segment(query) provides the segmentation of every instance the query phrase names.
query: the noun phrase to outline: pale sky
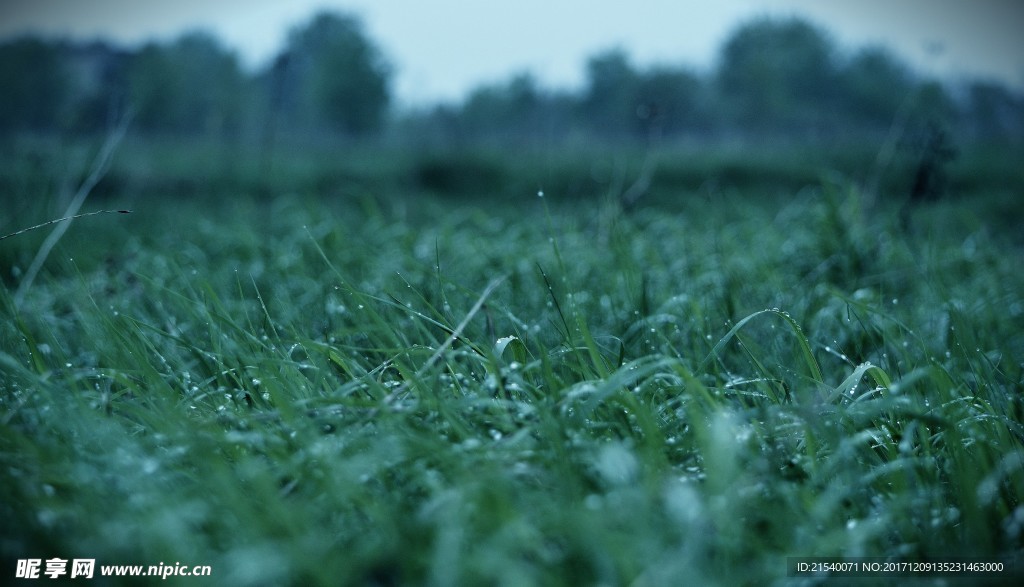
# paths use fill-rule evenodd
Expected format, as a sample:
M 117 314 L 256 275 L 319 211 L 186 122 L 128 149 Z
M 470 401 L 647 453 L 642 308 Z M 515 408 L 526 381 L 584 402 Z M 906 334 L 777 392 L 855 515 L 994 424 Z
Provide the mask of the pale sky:
M 100 37 L 131 45 L 151 39 L 169 40 L 188 30 L 205 29 L 217 35 L 251 67 L 260 66 L 280 49 L 290 28 L 307 20 L 318 9 L 327 8 L 356 14 L 395 69 L 394 86 L 399 102 L 407 105 L 456 100 L 478 84 L 505 80 L 514 73 L 530 70 L 547 87 L 572 88 L 581 84 L 586 57 L 616 46 L 627 50 L 636 65 L 682 64 L 701 69 L 711 66 L 723 41 L 739 23 L 764 15 L 801 15 L 830 33 L 841 49 L 882 43 L 921 72 L 935 75 L 994 78 L 1024 90 L 1024 0 L 623 0 L 609 1 L 587 0 L 277 0 L 0 0 L 0 40 L 28 32 L 84 39 Z

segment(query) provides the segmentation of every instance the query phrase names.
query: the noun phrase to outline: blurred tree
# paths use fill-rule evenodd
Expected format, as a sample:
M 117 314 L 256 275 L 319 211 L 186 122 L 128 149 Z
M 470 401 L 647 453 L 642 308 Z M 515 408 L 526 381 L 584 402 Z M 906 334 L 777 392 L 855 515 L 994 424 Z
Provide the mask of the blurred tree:
M 914 85 L 913 77 L 905 65 L 884 49 L 877 47 L 869 47 L 858 52 L 847 62 L 840 72 L 840 94 L 837 99 L 842 101 L 842 113 L 849 117 L 845 121 L 850 128 L 870 132 L 884 132 L 893 122 L 905 101 L 910 99 Z
M 424 152 L 447 149 L 469 137 L 465 134 L 461 108 L 451 104 L 441 103 L 403 111 L 394 120 L 393 128 L 395 135 L 403 145 Z
M 731 107 L 742 131 L 764 132 L 787 131 L 820 132 L 832 116 L 831 106 L 835 96 L 836 76 L 833 45 L 825 33 L 803 20 L 793 18 L 783 20 L 761 19 L 742 26 L 728 39 L 721 51 L 717 80 L 724 99 Z
M 65 120 L 70 102 L 70 86 L 59 46 L 36 38 L 22 38 L 0 45 L 0 127 L 2 131 L 41 131 L 58 130 Z
M 935 125 L 944 126 L 949 125 L 956 116 L 956 106 L 946 87 L 937 80 L 924 80 L 916 85 L 914 89 L 914 100 L 912 124 L 921 129 Z
M 238 131 L 245 116 L 246 79 L 239 66 L 237 57 L 223 48 L 217 39 L 203 32 L 192 32 L 184 35 L 170 45 L 146 44 L 131 60 L 127 73 L 129 100 L 136 113 L 136 124 L 141 130 L 191 134 L 200 133 L 219 135 Z
M 630 137 L 644 139 L 654 139 L 664 135 L 675 135 L 702 126 L 705 121 L 698 120 L 704 85 L 698 76 L 682 68 L 662 66 L 640 71 L 633 67 L 626 53 L 618 48 L 592 56 L 587 63 L 587 86 L 580 100 L 580 109 L 586 125 L 597 135 L 614 138 Z
M 546 141 L 565 136 L 570 131 L 572 114 L 572 101 L 566 97 L 546 91 L 539 87 L 534 77 L 526 72 L 512 77 L 508 82 L 480 87 L 472 91 L 463 105 L 461 113 L 462 130 L 465 137 L 496 138 L 520 142 L 533 140 Z
M 700 103 L 703 90 L 700 78 L 689 71 L 665 67 L 659 67 L 640 73 L 636 85 L 633 101 L 635 105 L 635 130 L 638 134 L 654 139 L 664 135 L 679 135 L 703 126 L 700 116 Z
M 1024 96 L 1011 92 L 1007 87 L 989 82 L 975 82 L 968 87 L 967 117 L 972 123 L 972 133 L 974 140 L 993 143 L 1020 144 L 1024 143 Z
M 947 187 L 946 165 L 957 156 L 957 150 L 951 142 L 951 137 L 947 130 L 937 124 L 930 122 L 920 134 L 920 142 L 918 146 L 918 158 L 914 169 L 912 182 L 909 194 L 911 201 L 928 201 L 935 200 L 944 194 Z
M 131 53 L 101 40 L 84 44 L 67 44 L 64 48 L 64 69 L 70 73 L 70 81 L 74 91 L 70 117 L 70 128 L 79 132 L 104 132 L 115 126 L 118 118 L 125 110 L 127 94 L 125 71 Z
M 621 136 L 629 134 L 636 128 L 637 112 L 636 96 L 639 78 L 629 61 L 627 54 L 622 49 L 613 49 L 589 58 L 586 66 L 587 76 L 587 85 L 581 101 L 581 111 L 586 122 L 597 134 L 607 136 Z
M 483 86 L 472 90 L 463 106 L 462 113 L 463 124 L 466 132 L 476 136 L 493 136 L 500 135 L 507 138 L 515 138 L 535 136 L 540 132 L 539 123 L 541 96 L 533 77 L 525 73 L 513 77 L 507 83 Z
M 321 11 L 307 24 L 292 31 L 284 54 L 279 57 L 270 76 L 272 100 L 271 105 L 291 123 L 308 130 L 324 128 L 350 136 L 363 136 L 379 130 L 383 124 L 390 98 L 389 85 L 390 69 L 379 51 L 364 34 L 361 23 L 353 17 Z

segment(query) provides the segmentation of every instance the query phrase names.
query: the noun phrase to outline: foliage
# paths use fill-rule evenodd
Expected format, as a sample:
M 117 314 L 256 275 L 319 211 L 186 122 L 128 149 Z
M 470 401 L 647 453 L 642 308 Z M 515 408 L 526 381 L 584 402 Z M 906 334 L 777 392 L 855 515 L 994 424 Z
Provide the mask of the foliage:
M 360 21 L 351 15 L 321 12 L 291 31 L 285 47 L 271 61 L 250 72 L 241 70 L 235 55 L 206 33 L 189 33 L 169 43 L 152 42 L 133 50 L 105 44 L 23 39 L 0 45 L 0 73 L 12 89 L 1 97 L 0 129 L 11 131 L 103 131 L 129 107 L 138 112 L 136 129 L 148 135 L 167 134 L 206 138 L 241 137 L 263 145 L 270 159 L 282 142 L 333 143 L 384 137 L 407 144 L 450 147 L 494 144 L 539 145 L 585 141 L 634 145 L 716 139 L 878 142 L 903 131 L 916 132 L 934 123 L 948 128 L 958 141 L 1020 146 L 1024 127 L 1024 100 L 1018 91 L 988 82 L 941 83 L 924 78 L 883 48 L 843 49 L 824 31 L 800 19 L 760 19 L 742 24 L 723 43 L 716 65 L 704 72 L 673 62 L 640 68 L 622 48 L 597 52 L 585 63 L 584 86 L 576 91 L 545 88 L 527 71 L 473 89 L 462 101 L 400 112 L 391 102 L 391 68 L 385 55 L 366 34 Z
M 456 117 L 459 125 L 459 136 L 463 139 L 496 138 L 508 143 L 532 143 L 556 140 L 567 133 L 572 126 L 573 106 L 571 99 L 552 95 L 540 88 L 532 76 L 524 73 L 513 77 L 508 83 L 479 87 L 469 94 Z
M 365 36 L 360 23 L 352 17 L 323 12 L 313 17 L 309 23 L 292 31 L 285 52 L 275 66 L 286 70 L 274 74 L 280 77 L 273 82 L 283 84 L 281 91 L 291 96 L 284 99 L 286 120 L 309 130 L 321 124 L 346 136 L 360 136 L 379 130 L 384 120 L 389 98 L 388 80 L 389 69 L 380 53 Z
M 637 76 L 624 51 L 614 50 L 592 57 L 587 64 L 587 85 L 581 106 L 584 116 L 599 128 L 604 128 L 610 134 L 622 134 L 630 130 L 630 122 L 636 118 L 636 106 L 633 102 L 637 80 Z
M 987 82 L 976 82 L 969 87 L 974 135 L 976 139 L 982 138 L 986 141 L 1008 145 L 1019 145 L 1024 139 L 1024 96 L 1014 94 L 1004 86 Z
M 837 82 L 834 48 L 826 34 L 807 22 L 795 18 L 782 21 L 763 19 L 742 26 L 730 36 L 722 48 L 717 78 L 723 97 L 733 105 L 738 126 L 752 126 L 757 131 L 780 131 L 808 128 L 813 130 L 824 126 L 836 98 L 835 93 Z
M 706 91 L 702 80 L 695 74 L 687 70 L 664 67 L 657 67 L 644 72 L 639 79 L 635 100 L 637 104 L 635 109 L 639 134 L 653 139 L 663 136 L 678 136 L 690 132 L 708 131 L 715 123 L 711 119 L 714 115 L 704 100 Z
M 239 97 L 245 95 L 246 83 L 235 55 L 224 50 L 215 38 L 205 33 L 193 32 L 184 35 L 169 45 L 163 46 L 152 43 L 145 45 L 132 59 L 127 72 L 128 100 L 134 110 L 138 127 L 143 131 L 171 132 L 189 135 L 203 134 L 217 136 L 239 131 L 246 109 Z
M 66 132 L 92 135 L 111 131 L 130 108 L 128 72 L 132 59 L 137 53 L 100 41 L 96 41 L 79 46 L 67 45 L 62 47 L 62 58 L 72 72 L 73 87 L 69 91 L 72 112 L 67 123 L 56 126 Z
M 67 75 L 57 46 L 35 38 L 22 38 L 0 45 L 0 86 L 3 90 L 0 94 L 0 131 L 35 130 L 48 129 L 59 125 L 67 107 Z
M 650 140 L 665 134 L 677 135 L 699 127 L 699 117 L 695 116 L 701 85 L 696 75 L 684 69 L 664 66 L 641 72 L 635 69 L 624 51 L 617 49 L 593 56 L 587 63 L 587 85 L 580 99 L 580 109 L 583 118 L 594 133 L 607 139 L 636 138 Z
M 877 47 L 870 47 L 857 52 L 846 64 L 841 78 L 851 118 L 860 125 L 875 131 L 887 130 L 899 116 L 901 109 L 907 107 L 906 101 L 913 98 L 913 77 L 906 67 L 887 51 Z

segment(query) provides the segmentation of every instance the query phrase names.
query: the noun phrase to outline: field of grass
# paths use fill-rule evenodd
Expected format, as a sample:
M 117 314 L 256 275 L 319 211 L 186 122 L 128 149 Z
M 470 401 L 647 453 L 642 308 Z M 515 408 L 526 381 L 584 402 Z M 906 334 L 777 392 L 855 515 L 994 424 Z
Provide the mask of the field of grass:
M 11 582 L 17 558 L 93 558 L 100 565 L 211 565 L 212 578 L 171 578 L 180 585 L 658 585 L 817 584 L 786 577 L 788 556 L 883 556 L 906 561 L 941 556 L 987 556 L 1018 562 L 1024 550 L 1024 287 L 1019 237 L 991 227 L 1010 224 L 999 211 L 1020 211 L 1019 200 L 975 196 L 916 207 L 910 219 L 840 183 L 772 197 L 696 192 L 623 214 L 611 199 L 569 200 L 554 192 L 498 198 L 383 197 L 365 188 L 330 198 L 299 193 L 272 198 L 145 198 L 125 203 L 133 214 L 85 217 L 72 225 L 32 286 L 18 293 L 20 279 L 49 228 L 0 241 L 0 582 Z M 3 234 L 60 214 L 3 218 Z M 23 201 L 10 209 L 29 215 L 41 208 Z

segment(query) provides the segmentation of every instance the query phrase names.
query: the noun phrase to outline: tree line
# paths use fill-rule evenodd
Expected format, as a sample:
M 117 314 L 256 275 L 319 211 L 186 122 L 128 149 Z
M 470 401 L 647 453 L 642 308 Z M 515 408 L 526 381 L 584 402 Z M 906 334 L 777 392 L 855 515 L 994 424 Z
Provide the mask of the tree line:
M 132 111 L 134 131 L 145 134 L 234 138 L 379 140 L 384 137 L 411 143 L 428 141 L 459 144 L 486 141 L 522 143 L 593 140 L 646 142 L 713 138 L 788 137 L 800 140 L 872 140 L 885 135 L 895 124 L 940 125 L 956 131 L 963 140 L 1020 144 L 1024 141 L 1024 96 L 1000 84 L 979 80 L 952 87 L 921 76 L 885 49 L 870 46 L 851 53 L 840 50 L 825 31 L 801 19 L 760 19 L 738 26 L 720 49 L 716 65 L 705 73 L 683 65 L 636 66 L 624 50 L 614 49 L 592 56 L 585 65 L 585 83 L 578 91 L 544 89 L 530 73 L 520 73 L 501 83 L 479 86 L 457 103 L 400 111 L 393 105 L 391 68 L 382 50 L 367 36 L 360 21 L 351 15 L 323 12 L 291 30 L 285 46 L 268 64 L 248 72 L 231 49 L 207 32 L 189 32 L 170 42 L 152 42 L 131 50 L 102 40 L 84 43 L 25 36 L 0 45 L 0 132 L 102 132 L 127 111 Z

